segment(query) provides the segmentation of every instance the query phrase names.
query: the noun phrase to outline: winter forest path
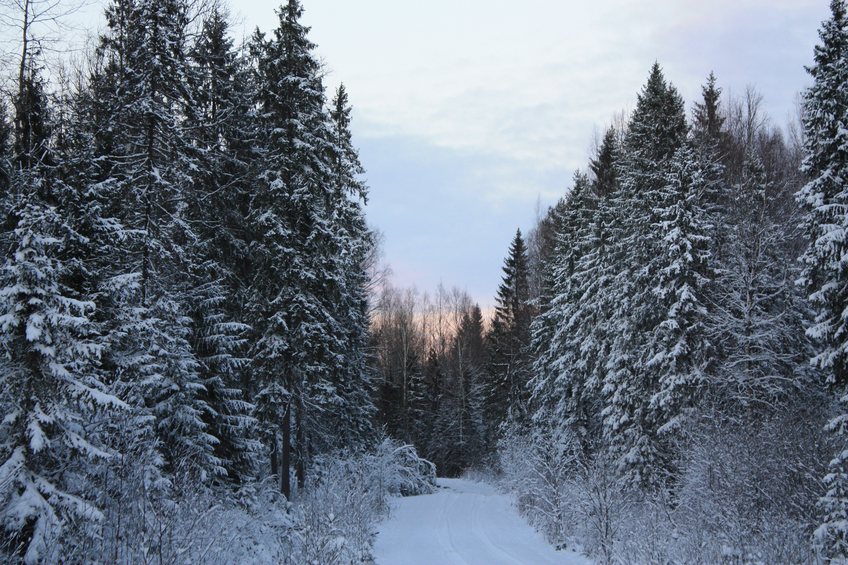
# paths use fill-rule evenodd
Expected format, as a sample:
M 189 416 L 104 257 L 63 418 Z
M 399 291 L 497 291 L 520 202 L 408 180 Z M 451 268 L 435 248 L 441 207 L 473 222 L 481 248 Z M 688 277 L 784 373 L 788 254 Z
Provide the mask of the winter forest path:
M 435 494 L 396 499 L 389 519 L 380 528 L 375 549 L 377 565 L 542 565 L 547 564 L 570 565 L 588 565 L 591 561 L 571 551 L 557 551 L 517 513 L 508 496 L 497 492 L 492 486 L 462 479 L 438 479 L 439 488 Z

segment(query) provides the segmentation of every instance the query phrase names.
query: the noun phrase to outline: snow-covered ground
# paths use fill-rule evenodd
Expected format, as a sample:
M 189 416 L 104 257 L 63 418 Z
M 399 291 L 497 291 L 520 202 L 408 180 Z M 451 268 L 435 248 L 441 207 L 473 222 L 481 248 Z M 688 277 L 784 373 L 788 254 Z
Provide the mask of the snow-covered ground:
M 394 500 L 391 516 L 381 525 L 375 548 L 377 565 L 411 565 L 420 564 L 469 565 L 530 564 L 589 565 L 589 560 L 571 551 L 557 551 L 524 521 L 512 505 L 508 496 L 500 493 L 489 485 L 461 479 L 438 479 L 439 488 L 436 494 L 402 498 Z

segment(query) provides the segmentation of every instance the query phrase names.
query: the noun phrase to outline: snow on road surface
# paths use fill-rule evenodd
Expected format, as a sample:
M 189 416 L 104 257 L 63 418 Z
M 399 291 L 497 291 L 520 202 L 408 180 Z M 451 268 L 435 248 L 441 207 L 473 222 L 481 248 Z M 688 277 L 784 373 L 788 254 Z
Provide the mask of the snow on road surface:
M 438 479 L 439 488 L 435 494 L 402 498 L 394 500 L 392 514 L 382 525 L 375 543 L 376 565 L 543 565 L 547 564 L 568 565 L 588 565 L 591 561 L 570 550 L 557 551 L 517 513 L 508 496 L 497 492 L 492 486 L 462 479 Z

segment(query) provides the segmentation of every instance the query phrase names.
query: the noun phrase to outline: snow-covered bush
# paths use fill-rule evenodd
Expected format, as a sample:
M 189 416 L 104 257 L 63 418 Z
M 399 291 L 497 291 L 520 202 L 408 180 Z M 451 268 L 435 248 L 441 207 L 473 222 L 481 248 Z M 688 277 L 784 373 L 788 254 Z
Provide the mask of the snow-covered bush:
M 559 545 L 566 543 L 571 535 L 570 527 L 573 523 L 569 516 L 572 506 L 566 496 L 568 492 L 567 483 L 578 467 L 577 446 L 570 438 L 555 434 L 549 429 L 539 431 L 532 435 L 511 430 L 506 433 L 499 443 L 501 485 L 515 494 L 519 511 L 552 542 Z
M 294 522 L 291 532 L 294 537 L 292 562 L 329 564 L 356 563 L 369 561 L 377 524 L 389 511 L 388 496 L 404 496 L 431 493 L 435 487 L 435 468 L 432 463 L 418 457 L 414 447 L 385 438 L 374 451 L 343 456 L 325 456 L 313 462 L 313 473 L 304 491 L 295 499 Z
M 827 410 L 819 408 L 820 416 L 810 413 L 817 409 L 813 400 L 788 405 L 779 413 L 752 421 L 724 421 L 719 418 L 707 418 L 692 427 L 684 453 L 673 516 L 677 533 L 674 544 L 676 557 L 689 562 L 787 563 L 815 562 L 816 557 L 810 542 L 817 515 L 815 504 L 821 488 L 819 477 L 823 476 L 822 462 L 826 462 L 827 443 L 823 430 Z M 817 420 L 822 425 L 809 425 Z
M 790 404 L 769 417 L 728 421 L 716 416 L 690 422 L 678 451 L 684 455 L 677 463 L 676 481 L 655 492 L 641 492 L 620 479 L 615 463 L 599 447 L 588 459 L 565 433 L 508 434 L 499 444 L 501 485 L 514 494 L 519 511 L 554 544 L 574 544 L 602 563 L 725 563 L 734 565 L 776 563 L 816 563 L 819 558 L 810 543 L 816 518 L 815 501 L 821 490 L 822 462 L 828 446 L 823 431 L 828 410 L 819 407 L 821 426 L 802 425 L 816 419 L 808 411 L 816 409 L 811 399 Z
M 240 562 L 263 563 L 282 563 L 293 550 L 291 531 L 294 525 L 293 513 L 287 511 L 288 505 L 273 483 L 265 482 L 255 486 L 249 496 L 235 496 L 198 487 L 164 491 L 140 488 L 126 490 L 134 497 L 123 500 L 116 497 L 103 509 L 107 517 L 95 533 L 89 524 L 87 536 L 73 535 L 63 541 L 62 557 L 69 563 L 97 562 L 108 563 L 155 563 L 159 564 L 198 563 L 215 565 Z
M 64 530 L 64 538 L 48 550 L 70 563 L 97 562 L 104 563 L 209 564 L 213 565 L 234 563 L 313 564 L 329 565 L 368 562 L 370 558 L 377 525 L 389 513 L 389 496 L 431 493 L 435 487 L 435 469 L 431 463 L 418 457 L 413 447 L 386 438 L 371 451 L 349 454 L 324 455 L 313 460 L 307 484 L 289 502 L 282 496 L 275 479 L 252 484 L 239 493 L 218 490 L 188 482 L 153 485 L 144 481 L 145 471 L 142 466 L 100 468 L 88 477 L 89 489 L 109 494 L 97 500 L 105 518 L 100 521 L 69 524 Z
M 601 452 L 590 461 L 579 460 L 577 468 L 566 480 L 563 501 L 569 511 L 567 517 L 571 522 L 570 528 L 574 536 L 587 552 L 597 557 L 601 563 L 612 563 L 615 545 L 620 536 L 624 525 L 622 518 L 631 506 L 631 501 L 614 470 L 613 462 Z

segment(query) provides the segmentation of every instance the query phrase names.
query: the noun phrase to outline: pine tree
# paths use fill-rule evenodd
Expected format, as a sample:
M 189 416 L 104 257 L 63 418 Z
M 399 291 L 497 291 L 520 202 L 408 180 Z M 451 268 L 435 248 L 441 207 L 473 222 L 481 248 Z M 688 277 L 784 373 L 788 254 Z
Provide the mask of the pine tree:
M 820 43 L 815 50 L 814 65 L 808 69 L 815 82 L 803 95 L 803 117 L 806 155 L 801 169 L 811 178 L 798 194 L 798 199 L 806 210 L 806 235 L 811 243 L 802 258 L 804 266 L 802 281 L 809 293 L 809 299 L 815 311 L 815 322 L 806 332 L 821 348 L 812 361 L 814 365 L 824 372 L 827 383 L 833 388 L 843 404 L 848 401 L 845 390 L 848 383 L 848 329 L 844 314 L 848 301 L 848 270 L 843 259 L 848 242 L 848 234 L 845 230 L 847 194 L 844 181 L 848 173 L 848 157 L 845 153 L 845 136 L 848 129 L 848 24 L 845 4 L 842 0 L 832 0 L 831 16 L 820 28 Z M 829 466 L 829 472 L 824 480 L 827 491 L 820 502 L 824 520 L 815 535 L 829 558 L 848 558 L 848 452 L 845 448 L 845 437 L 848 415 L 844 413 L 830 421 L 829 428 L 838 435 L 840 448 Z

